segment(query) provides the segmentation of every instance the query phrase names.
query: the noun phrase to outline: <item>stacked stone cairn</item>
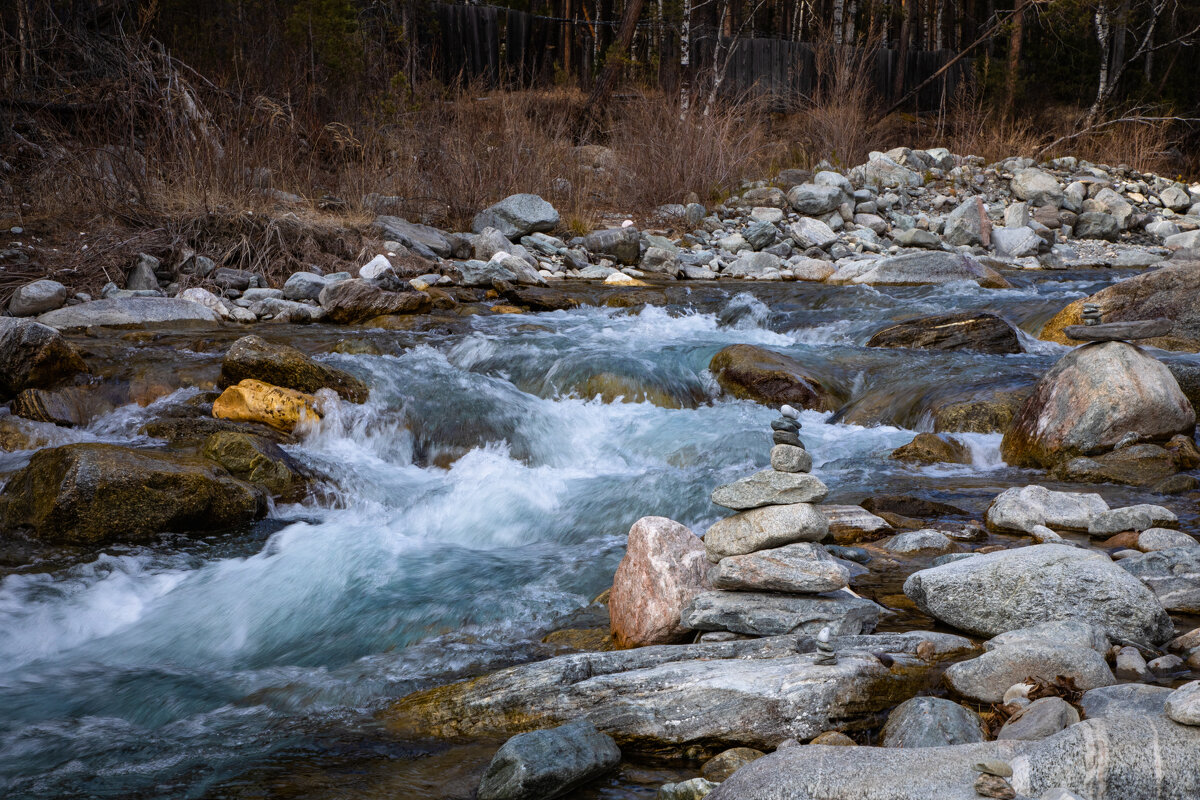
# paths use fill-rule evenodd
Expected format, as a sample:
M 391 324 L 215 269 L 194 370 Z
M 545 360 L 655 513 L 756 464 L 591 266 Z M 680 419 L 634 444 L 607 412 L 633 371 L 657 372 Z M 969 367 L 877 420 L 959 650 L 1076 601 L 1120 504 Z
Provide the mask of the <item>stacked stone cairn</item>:
M 827 486 L 811 472 L 812 460 L 799 437 L 799 411 L 785 404 L 780 418 L 772 422 L 771 468 L 714 489 L 711 499 L 715 504 L 738 512 L 711 525 L 704 538 L 705 554 L 712 567 L 708 576 L 713 590 L 700 593 L 682 613 L 683 626 L 704 632 L 703 640 L 790 634 L 822 635 L 821 663 L 837 663 L 830 638 L 873 632 L 882 609 L 874 603 L 859 597 L 847 588 L 852 568 L 861 569 L 835 558 L 819 543 L 828 536 L 828 521 L 815 505 L 827 496 Z

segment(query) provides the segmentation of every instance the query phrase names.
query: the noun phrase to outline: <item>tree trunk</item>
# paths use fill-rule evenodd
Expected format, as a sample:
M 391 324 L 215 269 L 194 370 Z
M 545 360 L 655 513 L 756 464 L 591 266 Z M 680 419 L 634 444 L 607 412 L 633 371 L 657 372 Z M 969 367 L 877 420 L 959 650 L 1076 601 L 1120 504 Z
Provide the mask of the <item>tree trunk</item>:
M 1005 106 L 1005 115 L 1012 118 L 1017 93 L 1023 37 L 1025 5 L 1025 0 L 1017 0 L 1017 5 L 1012 15 L 1006 79 Z
M 587 101 L 589 127 L 595 127 L 602 119 L 613 90 L 622 61 L 632 42 L 644 0 L 628 0 L 623 14 L 616 44 L 616 52 L 609 52 L 606 56 L 603 69 Z
M 689 108 L 692 88 L 690 55 L 691 39 L 691 17 L 692 9 L 691 0 L 683 0 L 680 33 L 680 108 L 681 118 L 686 115 Z
M 893 76 L 892 97 L 897 98 L 902 96 L 907 63 L 910 28 L 911 4 L 913 0 L 901 0 L 901 17 L 900 30 L 898 38 L 897 59 L 896 68 Z

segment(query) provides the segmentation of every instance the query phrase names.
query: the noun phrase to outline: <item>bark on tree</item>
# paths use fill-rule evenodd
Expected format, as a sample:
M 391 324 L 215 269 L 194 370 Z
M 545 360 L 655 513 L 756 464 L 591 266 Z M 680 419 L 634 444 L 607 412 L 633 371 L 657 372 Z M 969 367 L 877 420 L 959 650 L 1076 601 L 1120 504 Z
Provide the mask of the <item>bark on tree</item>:
M 1025 0 L 1019 0 L 1011 18 L 1011 23 L 1006 80 L 1005 103 L 1005 116 L 1012 117 L 1018 88 L 1022 46 L 1024 35 Z
M 623 13 L 615 49 L 610 48 L 606 56 L 603 69 L 587 101 L 589 126 L 595 127 L 602 119 L 613 90 L 623 60 L 632 42 L 644 0 L 628 0 Z

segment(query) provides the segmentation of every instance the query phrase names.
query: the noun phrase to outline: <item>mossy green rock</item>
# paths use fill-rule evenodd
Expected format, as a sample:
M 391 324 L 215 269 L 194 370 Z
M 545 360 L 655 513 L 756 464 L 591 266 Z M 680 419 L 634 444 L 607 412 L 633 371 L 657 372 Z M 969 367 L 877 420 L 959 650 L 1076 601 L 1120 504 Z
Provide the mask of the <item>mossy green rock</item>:
M 315 361 L 294 347 L 268 342 L 259 336 L 251 335 L 235 341 L 224 358 L 218 384 L 222 388 L 234 385 L 245 379 L 254 379 L 273 385 L 311 394 L 322 388 L 332 389 L 349 402 L 361 403 L 367 399 L 369 389 L 362 381 L 346 372 L 325 365 Z
M 307 492 L 307 486 L 301 466 L 276 444 L 268 439 L 253 434 L 228 431 L 214 433 L 204 444 L 203 455 L 219 464 L 236 477 L 254 484 L 263 486 L 274 495 L 288 501 L 299 501 Z
M 80 443 L 38 451 L 26 467 L 11 478 L 0 497 L 4 528 L 26 528 L 39 540 L 60 544 L 96 544 L 145 541 L 160 533 L 221 530 L 259 518 L 266 513 L 266 498 L 263 490 L 236 479 L 220 467 L 205 459 L 95 443 Z

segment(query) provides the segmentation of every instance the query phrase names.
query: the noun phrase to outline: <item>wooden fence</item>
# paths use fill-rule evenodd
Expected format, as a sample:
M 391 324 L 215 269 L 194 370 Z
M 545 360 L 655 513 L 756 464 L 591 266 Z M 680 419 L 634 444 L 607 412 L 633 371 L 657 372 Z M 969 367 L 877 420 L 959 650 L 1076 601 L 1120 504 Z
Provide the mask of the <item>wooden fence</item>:
M 423 45 L 431 72 L 447 84 L 480 82 L 488 86 L 543 86 L 566 79 L 588 88 L 594 76 L 599 27 L 585 22 L 546 18 L 525 12 L 491 6 L 435 4 L 432 25 L 424 26 Z M 816 53 L 810 44 L 775 38 L 723 38 L 722 43 L 728 55 L 721 92 L 727 98 L 752 93 L 767 95 L 776 105 L 789 106 L 811 95 L 816 85 Z M 635 38 L 628 70 L 634 78 L 672 91 L 679 86 L 679 36 L 672 27 L 641 26 Z M 880 97 L 891 98 L 897 69 L 903 69 L 902 95 L 925 80 L 955 57 L 952 51 L 910 51 L 901 66 L 897 50 L 879 49 L 874 55 L 871 79 Z M 923 89 L 911 103 L 919 109 L 936 108 L 970 76 L 970 59 L 961 59 L 939 79 Z M 692 39 L 690 59 L 698 85 L 712 78 L 716 38 L 701 34 Z

